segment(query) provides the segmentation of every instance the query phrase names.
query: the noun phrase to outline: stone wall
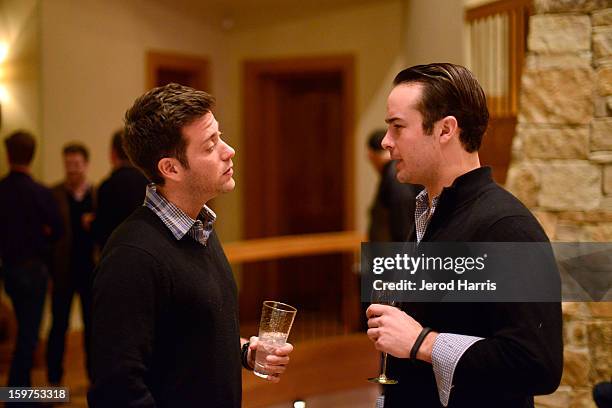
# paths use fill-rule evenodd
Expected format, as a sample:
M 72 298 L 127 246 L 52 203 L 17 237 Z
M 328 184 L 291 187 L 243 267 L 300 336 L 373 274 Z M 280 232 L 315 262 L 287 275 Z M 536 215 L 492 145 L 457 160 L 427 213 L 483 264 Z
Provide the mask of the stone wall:
M 537 216 L 552 240 L 568 242 L 583 241 L 612 242 L 612 0 L 535 0 L 535 13 L 529 20 L 528 53 L 523 73 L 518 123 L 513 145 L 513 158 L 508 175 L 507 188 L 520 198 Z M 538 407 L 595 407 L 591 394 L 594 383 L 612 378 L 612 303 L 564 303 L 563 308 L 564 326 L 565 364 L 561 387 L 554 394 L 535 398 Z

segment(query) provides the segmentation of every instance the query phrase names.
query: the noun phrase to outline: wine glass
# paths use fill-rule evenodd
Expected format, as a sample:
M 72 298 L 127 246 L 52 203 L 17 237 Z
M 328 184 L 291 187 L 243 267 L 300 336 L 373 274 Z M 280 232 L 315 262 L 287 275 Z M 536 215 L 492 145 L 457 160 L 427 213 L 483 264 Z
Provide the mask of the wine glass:
M 394 299 L 392 291 L 386 290 L 379 290 L 373 289 L 371 296 L 371 303 L 381 304 L 396 307 L 398 306 L 398 302 Z M 388 356 L 386 352 L 382 352 L 382 367 L 381 372 L 378 377 L 370 378 L 369 377 L 368 381 L 384 385 L 389 385 L 396 384 L 399 382 L 397 380 L 391 379 L 386 376 L 387 358 Z

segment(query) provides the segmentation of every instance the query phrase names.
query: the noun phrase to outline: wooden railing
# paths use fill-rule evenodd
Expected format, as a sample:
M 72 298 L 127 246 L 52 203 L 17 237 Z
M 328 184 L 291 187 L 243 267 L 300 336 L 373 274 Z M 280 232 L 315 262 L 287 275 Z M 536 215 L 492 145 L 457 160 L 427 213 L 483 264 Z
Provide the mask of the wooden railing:
M 284 236 L 249 240 L 228 243 L 224 245 L 226 256 L 231 263 L 251 262 L 283 258 L 287 257 L 347 252 L 359 252 L 361 242 L 365 240 L 365 235 L 355 231 L 324 233 Z
M 468 64 L 481 83 L 487 95 L 491 115 L 495 117 L 516 116 L 518 108 L 518 104 L 521 74 L 525 53 L 528 18 L 532 11 L 532 0 L 501 0 L 465 10 L 465 20 L 468 25 L 469 45 L 469 51 Z
M 229 262 L 235 265 L 243 263 L 276 260 L 294 257 L 313 256 L 329 254 L 340 254 L 344 253 L 353 254 L 355 266 L 358 258 L 361 242 L 365 240 L 364 234 L 354 231 L 336 232 L 281 236 L 232 242 L 224 244 L 224 249 Z M 293 333 L 293 339 L 304 340 L 321 338 L 338 335 L 345 335 L 351 333 L 359 326 L 360 314 L 359 277 L 355 272 L 354 266 L 347 265 L 339 270 L 328 271 L 332 274 L 338 274 L 341 286 L 337 288 L 338 313 L 321 314 L 316 312 L 301 310 L 299 320 L 294 326 Z M 245 332 L 256 330 L 257 322 L 247 317 L 240 323 Z M 290 274 L 280 274 L 279 279 L 294 279 Z M 276 296 L 283 297 L 283 293 L 277 293 Z

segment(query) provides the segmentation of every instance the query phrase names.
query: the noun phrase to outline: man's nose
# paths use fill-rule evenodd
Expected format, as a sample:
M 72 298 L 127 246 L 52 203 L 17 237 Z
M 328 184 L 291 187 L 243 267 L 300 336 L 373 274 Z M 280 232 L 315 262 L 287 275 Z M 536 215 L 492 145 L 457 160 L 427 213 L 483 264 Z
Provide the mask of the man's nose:
M 228 160 L 234 157 L 235 155 L 235 151 L 229 144 L 224 141 L 222 141 L 222 142 L 224 146 L 222 157 L 223 160 Z
M 390 151 L 392 150 L 393 146 L 392 142 L 392 138 L 390 136 L 388 131 L 387 131 L 381 143 L 382 148 L 387 150 Z

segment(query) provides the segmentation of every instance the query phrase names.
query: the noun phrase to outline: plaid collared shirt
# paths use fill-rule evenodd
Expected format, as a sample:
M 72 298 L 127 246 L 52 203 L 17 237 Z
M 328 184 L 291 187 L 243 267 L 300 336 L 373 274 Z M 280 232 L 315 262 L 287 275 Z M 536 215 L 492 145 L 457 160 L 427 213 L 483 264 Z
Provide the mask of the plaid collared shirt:
M 415 218 L 415 224 L 417 243 L 420 243 L 425 233 L 430 220 L 434 213 L 440 196 L 433 198 L 432 203 L 430 208 L 429 203 L 429 199 L 427 190 L 423 189 L 416 197 Z
M 183 211 L 165 198 L 156 191 L 156 185 L 152 183 L 147 186 L 145 199 L 143 205 L 151 209 L 163 222 L 169 229 L 177 240 L 182 239 L 187 234 L 196 241 L 205 246 L 210 235 L 213 229 L 213 225 L 216 219 L 216 214 L 209 208 L 205 204 L 195 221 Z

